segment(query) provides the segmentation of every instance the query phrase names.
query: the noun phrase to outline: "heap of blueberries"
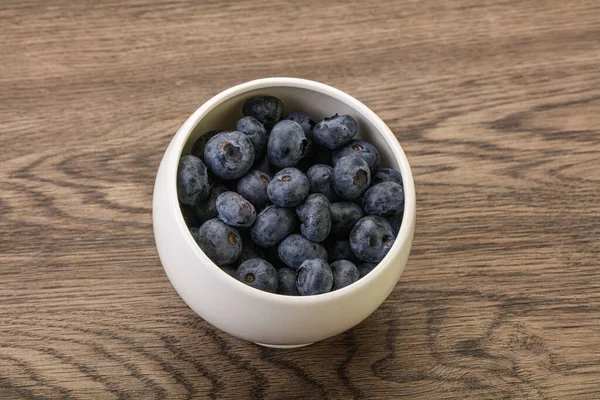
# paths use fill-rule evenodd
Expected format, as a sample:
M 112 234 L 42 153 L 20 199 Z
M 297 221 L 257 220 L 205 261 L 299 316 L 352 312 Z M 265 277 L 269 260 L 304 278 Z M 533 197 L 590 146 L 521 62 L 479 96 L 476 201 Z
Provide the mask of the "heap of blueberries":
M 335 115 L 316 124 L 307 113 L 299 111 L 283 115 L 283 104 L 277 97 L 259 96 L 246 101 L 243 106 L 244 117 L 237 121 L 235 131 L 210 131 L 199 137 L 194 144 L 190 154 L 180 158 L 177 179 L 177 191 L 183 215 L 194 239 L 207 256 L 227 273 L 250 286 L 264 291 L 286 295 L 315 295 L 346 287 L 369 273 L 385 256 L 393 244 L 401 223 L 404 204 L 403 182 L 400 173 L 392 169 L 380 167 L 379 151 L 367 141 L 353 139 L 357 133 L 358 123 L 349 115 Z

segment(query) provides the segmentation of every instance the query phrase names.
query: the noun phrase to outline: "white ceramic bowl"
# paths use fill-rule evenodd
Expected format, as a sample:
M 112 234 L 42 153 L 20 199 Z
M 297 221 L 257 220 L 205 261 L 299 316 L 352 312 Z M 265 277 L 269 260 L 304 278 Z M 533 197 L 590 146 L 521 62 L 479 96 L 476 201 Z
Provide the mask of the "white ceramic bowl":
M 415 221 L 415 189 L 410 167 L 402 148 L 386 124 L 369 108 L 346 93 L 321 83 L 296 78 L 269 78 L 251 81 L 225 90 L 204 103 L 179 129 L 165 153 L 157 174 L 153 197 L 153 224 L 156 243 L 162 264 L 171 282 L 184 301 L 200 316 L 214 326 L 237 337 L 271 347 L 289 348 L 302 346 L 334 336 L 357 325 L 375 311 L 389 295 L 397 283 L 408 259 L 413 237 Z M 176 187 L 176 177 L 178 162 L 182 154 L 188 154 L 194 141 L 204 132 L 217 129 L 234 129 L 235 123 L 242 115 L 242 105 L 248 99 L 258 95 L 271 95 L 282 99 L 286 113 L 295 110 L 307 111 L 315 120 L 338 113 L 352 115 L 359 124 L 358 137 L 372 142 L 381 152 L 382 166 L 397 168 L 403 177 L 405 193 L 405 208 L 402 226 L 394 244 L 387 255 L 373 271 L 355 283 L 339 290 L 325 294 L 303 297 L 286 296 L 268 293 L 249 287 L 226 274 L 209 259 L 196 244 L 184 222 L 178 203 Z

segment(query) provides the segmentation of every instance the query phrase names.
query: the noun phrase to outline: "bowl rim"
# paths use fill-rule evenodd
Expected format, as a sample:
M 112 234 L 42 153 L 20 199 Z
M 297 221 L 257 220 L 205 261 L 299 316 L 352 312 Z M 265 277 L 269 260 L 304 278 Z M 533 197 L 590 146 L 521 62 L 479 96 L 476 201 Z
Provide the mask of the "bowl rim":
M 196 255 L 207 264 L 223 273 L 236 290 L 245 291 L 247 295 L 277 302 L 295 304 L 311 304 L 336 300 L 350 295 L 377 278 L 385 268 L 395 268 L 393 260 L 412 238 L 416 216 L 416 195 L 411 168 L 407 158 L 400 144 L 388 126 L 371 109 L 349 94 L 326 84 L 306 79 L 287 77 L 271 77 L 253 80 L 233 86 L 215 95 L 200 106 L 181 126 L 172 139 L 166 152 L 170 154 L 175 153 L 177 156 L 170 159 L 167 168 L 170 172 L 168 179 L 171 184 L 167 187 L 169 202 L 177 210 L 175 220 L 178 229 L 183 230 L 185 239 Z M 184 220 L 179 204 L 176 187 L 177 166 L 185 145 L 191 134 L 202 118 L 225 101 L 247 92 L 272 87 L 290 87 L 310 90 L 327 95 L 344 103 L 370 122 L 382 136 L 391 151 L 399 166 L 403 181 L 405 200 L 403 220 L 393 245 L 386 255 L 369 274 L 348 286 L 331 292 L 308 296 L 290 296 L 267 292 L 253 288 L 228 275 L 205 254 L 193 238 Z

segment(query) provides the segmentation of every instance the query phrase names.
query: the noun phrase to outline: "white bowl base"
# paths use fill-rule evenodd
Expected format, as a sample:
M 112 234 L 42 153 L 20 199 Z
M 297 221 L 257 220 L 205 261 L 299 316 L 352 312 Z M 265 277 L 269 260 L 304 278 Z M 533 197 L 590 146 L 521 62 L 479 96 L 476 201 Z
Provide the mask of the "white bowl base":
M 263 347 L 281 349 L 292 349 L 304 347 L 312 345 L 313 343 L 302 344 L 290 345 L 280 345 L 266 344 L 254 342 L 256 344 Z

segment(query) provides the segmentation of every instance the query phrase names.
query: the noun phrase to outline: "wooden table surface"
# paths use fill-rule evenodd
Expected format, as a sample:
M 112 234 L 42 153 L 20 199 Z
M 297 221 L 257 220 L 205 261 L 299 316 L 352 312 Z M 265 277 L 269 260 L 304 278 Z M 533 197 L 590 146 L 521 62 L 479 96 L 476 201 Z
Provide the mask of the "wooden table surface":
M 161 399 L 165 398 L 370 399 L 599 399 L 600 392 L 600 4 L 596 1 L 483 1 L 479 0 L 429 1 L 194 2 L 2 0 L 0 14 L 0 398 Z M 244 81 L 269 76 L 293 76 L 323 81 L 356 96 L 382 117 L 396 134 L 412 165 L 417 189 L 417 226 L 412 253 L 403 276 L 388 300 L 366 321 L 342 335 L 300 350 L 264 349 L 225 334 L 201 320 L 178 297 L 162 269 L 155 248 L 151 224 L 151 200 L 154 178 L 161 156 L 176 130 L 197 107 L 219 91 Z

